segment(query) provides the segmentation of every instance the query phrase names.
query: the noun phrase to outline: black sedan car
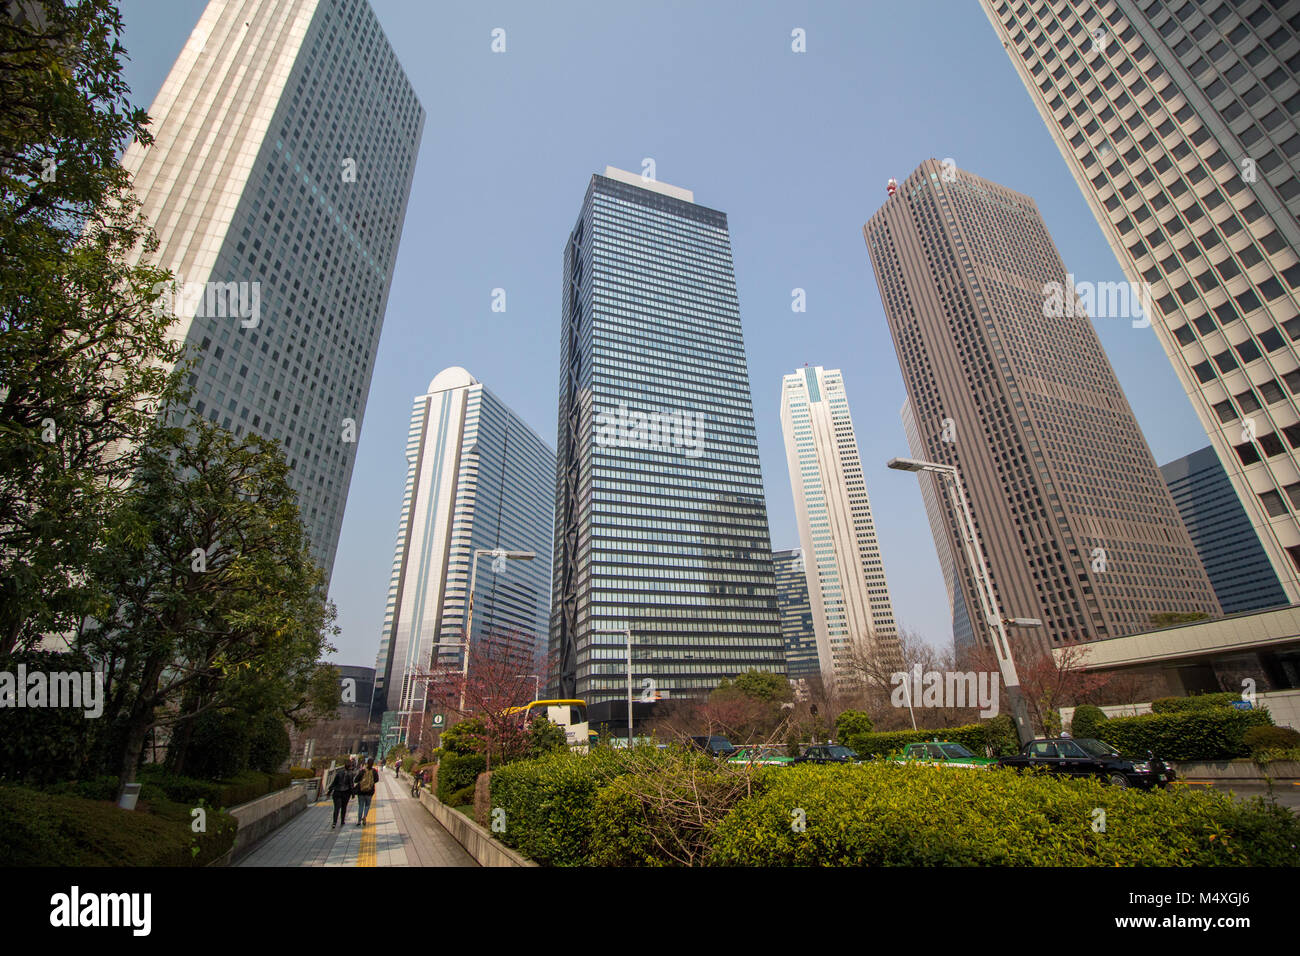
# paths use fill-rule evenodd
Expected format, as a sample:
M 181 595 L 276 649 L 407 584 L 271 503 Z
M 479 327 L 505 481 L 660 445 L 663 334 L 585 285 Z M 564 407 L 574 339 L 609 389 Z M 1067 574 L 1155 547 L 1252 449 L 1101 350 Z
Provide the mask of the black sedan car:
M 998 766 L 1021 770 L 1033 770 L 1075 777 L 1090 776 L 1097 777 L 1119 787 L 1133 786 L 1148 789 L 1154 787 L 1168 787 L 1175 776 L 1174 770 L 1154 755 L 1143 758 L 1125 756 L 1109 745 L 1096 738 L 1040 738 L 1024 745 L 1020 754 L 999 758 Z

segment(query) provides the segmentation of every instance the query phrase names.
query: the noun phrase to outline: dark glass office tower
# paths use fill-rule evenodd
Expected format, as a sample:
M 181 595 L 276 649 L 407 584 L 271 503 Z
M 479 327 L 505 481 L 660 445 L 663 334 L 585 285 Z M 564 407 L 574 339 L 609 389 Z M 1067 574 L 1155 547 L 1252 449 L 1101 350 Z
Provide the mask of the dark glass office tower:
M 800 549 L 773 552 L 775 576 L 788 676 L 792 681 L 822 676 L 804 560 Z
M 627 688 L 625 628 L 632 629 L 634 684 L 639 693 L 649 687 L 670 698 L 705 695 L 723 679 L 751 669 L 786 673 L 763 490 L 726 214 L 695 204 L 692 192 L 609 167 L 592 178 L 565 252 L 557 457 L 556 531 L 551 629 L 551 691 L 596 702 L 623 697 Z
M 1161 471 L 1225 614 L 1241 613 L 1289 604 L 1286 595 L 1233 488 L 1211 446 L 1161 466 Z

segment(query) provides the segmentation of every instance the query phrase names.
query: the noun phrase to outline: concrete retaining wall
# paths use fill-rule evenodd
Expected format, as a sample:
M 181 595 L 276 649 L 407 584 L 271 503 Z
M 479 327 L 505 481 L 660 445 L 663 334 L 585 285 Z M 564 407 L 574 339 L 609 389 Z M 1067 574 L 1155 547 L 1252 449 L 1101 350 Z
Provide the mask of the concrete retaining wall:
M 1300 779 L 1300 761 L 1276 761 L 1262 766 L 1247 758 L 1227 761 L 1183 761 L 1174 763 L 1180 778 L 1188 780 L 1231 780 L 1264 782 L 1265 777 L 1275 780 Z
M 224 864 L 228 865 L 239 860 L 254 848 L 260 841 L 308 807 L 307 793 L 304 787 L 291 785 L 285 789 L 271 793 L 233 808 L 228 811 L 239 823 L 235 842 L 227 857 L 223 857 Z
M 434 817 L 466 850 L 483 867 L 534 867 L 538 865 L 493 839 L 489 832 L 457 810 L 444 805 L 425 789 L 418 795 L 421 802 Z

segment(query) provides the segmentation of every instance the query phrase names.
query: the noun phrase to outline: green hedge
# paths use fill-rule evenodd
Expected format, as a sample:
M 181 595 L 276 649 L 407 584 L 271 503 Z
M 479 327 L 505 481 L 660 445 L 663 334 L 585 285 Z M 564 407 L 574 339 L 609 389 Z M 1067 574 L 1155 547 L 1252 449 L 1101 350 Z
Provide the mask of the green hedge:
M 900 750 L 908 744 L 933 740 L 949 741 L 961 744 L 978 756 L 984 756 L 986 746 L 993 747 L 995 753 L 1007 754 L 1019 752 L 1019 745 L 1013 722 L 1009 716 L 1001 715 L 988 721 L 959 727 L 845 735 L 839 742 L 856 751 L 860 757 L 885 756 Z
M 960 772 L 938 767 L 902 766 L 881 762 L 855 766 L 799 766 L 768 776 L 764 791 L 740 803 L 717 828 L 709 863 L 716 865 L 789 866 L 953 865 L 958 866 L 1293 866 L 1300 863 L 1300 822 L 1289 810 L 1260 800 L 1240 805 L 1224 792 L 1184 789 L 1148 792 L 1111 787 L 1092 779 L 1064 779 L 1006 771 Z M 1105 832 L 1094 832 L 1095 807 L 1105 811 Z M 798 818 L 804 821 L 803 833 L 791 827 Z
M 491 809 L 505 809 L 505 830 L 497 835 L 505 843 L 542 865 L 573 866 L 587 865 L 595 821 L 595 798 L 597 790 L 620 772 L 624 762 L 620 751 L 594 747 L 586 756 L 566 750 L 531 760 L 517 761 L 493 771 L 490 781 Z
M 226 780 L 216 781 L 202 780 L 170 773 L 158 765 L 148 765 L 140 772 L 139 779 L 142 784 L 141 799 L 146 799 L 152 794 L 160 794 L 163 798 L 190 806 L 197 806 L 200 800 L 210 807 L 233 807 L 289 786 L 292 776 L 289 772 L 269 774 L 251 770 L 240 773 Z
M 1290 751 L 1300 748 L 1300 733 L 1289 727 L 1282 727 L 1260 725 L 1248 729 L 1243 735 L 1243 743 L 1248 749 L 1253 757 L 1265 751 Z
M 1203 708 L 1197 709 L 1109 719 L 1103 726 L 1101 739 L 1128 756 L 1143 756 L 1150 750 L 1163 759 L 1184 760 L 1221 760 L 1249 756 L 1249 749 L 1243 738 L 1248 729 L 1258 726 L 1272 726 L 1272 719 L 1267 711 L 1257 710 L 1242 711 L 1230 708 Z
M 1169 697 L 1159 698 L 1152 701 L 1152 711 L 1157 714 L 1196 711 L 1231 706 L 1233 701 L 1240 700 L 1240 694 L 1232 692 L 1220 692 L 1184 697 Z
M 183 867 L 206 865 L 226 853 L 234 844 L 237 822 L 227 814 L 210 809 L 206 816 L 207 833 L 192 833 L 191 805 L 166 800 L 156 793 L 145 801 L 143 791 L 135 812 L 120 809 L 112 802 L 10 786 L 0 786 L 0 819 L 7 821 L 0 829 L 0 857 L 9 866 L 150 866 Z
M 473 787 L 479 774 L 486 770 L 486 758 L 480 754 L 460 754 L 445 753 L 438 764 L 436 797 L 448 806 L 456 806 L 463 802 L 464 791 L 468 790 L 472 801 Z

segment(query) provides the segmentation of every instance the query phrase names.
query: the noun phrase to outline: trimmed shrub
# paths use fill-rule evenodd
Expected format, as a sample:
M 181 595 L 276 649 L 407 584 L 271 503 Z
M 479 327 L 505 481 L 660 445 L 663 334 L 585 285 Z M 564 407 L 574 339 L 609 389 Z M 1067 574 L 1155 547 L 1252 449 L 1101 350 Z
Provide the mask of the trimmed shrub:
M 1264 751 L 1289 751 L 1300 747 L 1300 733 L 1289 727 L 1281 727 L 1260 725 L 1249 728 L 1243 735 L 1242 741 L 1253 757 Z
M 566 751 L 546 755 L 535 760 L 519 761 L 494 769 L 490 782 L 491 808 L 505 810 L 505 831 L 497 836 L 504 842 L 543 866 L 579 866 L 587 863 L 595 813 L 595 795 L 599 787 L 621 772 L 626 752 L 593 747 L 587 755 Z
M 1295 762 L 1300 763 L 1300 748 L 1280 749 L 1267 748 L 1252 752 L 1252 759 L 1263 766 L 1276 761 Z
M 300 779 L 309 779 L 317 776 L 317 772 L 309 768 L 292 766 L 289 771 L 291 779 L 295 780 Z
M 1020 747 L 1013 723 L 1008 715 L 1000 715 L 988 721 L 959 727 L 846 735 L 840 741 L 864 758 L 871 756 L 886 756 L 900 750 L 908 744 L 933 740 L 949 741 L 961 744 L 978 756 L 984 756 L 986 747 L 992 747 L 995 754 L 1017 753 Z
M 486 758 L 480 754 L 463 754 L 445 753 L 439 762 L 436 794 L 437 798 L 444 803 L 454 806 L 467 801 L 454 802 L 455 795 L 468 789 L 471 801 L 474 784 L 478 776 L 486 769 Z
M 65 779 L 80 772 L 91 756 L 93 739 L 91 725 L 99 723 L 85 718 L 88 702 L 83 709 L 68 707 L 13 707 L 4 709 L 4 727 L 0 737 L 0 781 L 41 785 Z M 38 672 L 45 674 L 94 671 L 95 666 L 88 658 L 75 652 L 28 651 L 9 655 L 0 655 L 0 670 L 11 675 L 16 684 L 20 665 L 24 665 L 28 676 Z M 78 691 L 83 686 L 78 678 Z
M 292 778 L 289 773 L 266 774 L 255 771 L 245 771 L 226 780 L 210 781 L 172 774 L 160 765 L 148 765 L 138 774 L 142 787 L 140 800 L 159 798 L 193 807 L 203 803 L 211 807 L 233 807 L 289 786 Z
M 1267 711 L 1257 710 L 1243 711 L 1232 708 L 1206 708 L 1111 719 L 1106 722 L 1101 739 L 1128 756 L 1143 756 L 1150 750 L 1163 759 L 1186 760 L 1221 760 L 1248 756 L 1249 750 L 1243 739 L 1246 731 L 1253 727 L 1272 725 L 1272 719 Z
M 446 806 L 453 807 L 472 806 L 476 788 L 476 784 L 471 784 L 446 795 L 446 799 L 439 798 Z
M 1152 700 L 1152 712 L 1157 714 L 1168 713 L 1176 713 L 1203 710 L 1209 708 L 1231 707 L 1233 701 L 1242 699 L 1238 693 L 1230 692 L 1219 692 L 1183 697 L 1165 697 Z
M 0 857 L 10 866 L 110 867 L 139 866 L 191 867 L 207 865 L 232 848 L 238 823 L 226 813 L 208 812 L 206 833 L 192 833 L 191 805 L 167 801 L 156 793 L 146 800 L 143 793 L 135 811 L 120 810 L 113 802 L 0 785 L 0 819 L 7 821 L 0 831 Z
M 958 866 L 1293 866 L 1300 862 L 1300 822 L 1289 810 L 1260 800 L 1238 805 L 1229 793 L 1183 789 L 1149 792 L 1111 787 L 1093 779 L 1064 779 L 1006 771 L 958 772 L 940 767 L 902 766 L 881 762 L 867 765 L 800 766 L 767 776 L 763 791 L 741 802 L 717 827 L 709 862 L 716 865 L 791 866 L 953 865 Z M 1092 832 L 1095 807 L 1106 811 L 1106 832 Z M 806 829 L 797 833 L 792 827 L 792 808 L 802 809 Z
M 1070 732 L 1074 738 L 1097 738 L 1101 737 L 1107 718 L 1101 708 L 1090 704 L 1084 704 L 1077 707 L 1073 713 Z

